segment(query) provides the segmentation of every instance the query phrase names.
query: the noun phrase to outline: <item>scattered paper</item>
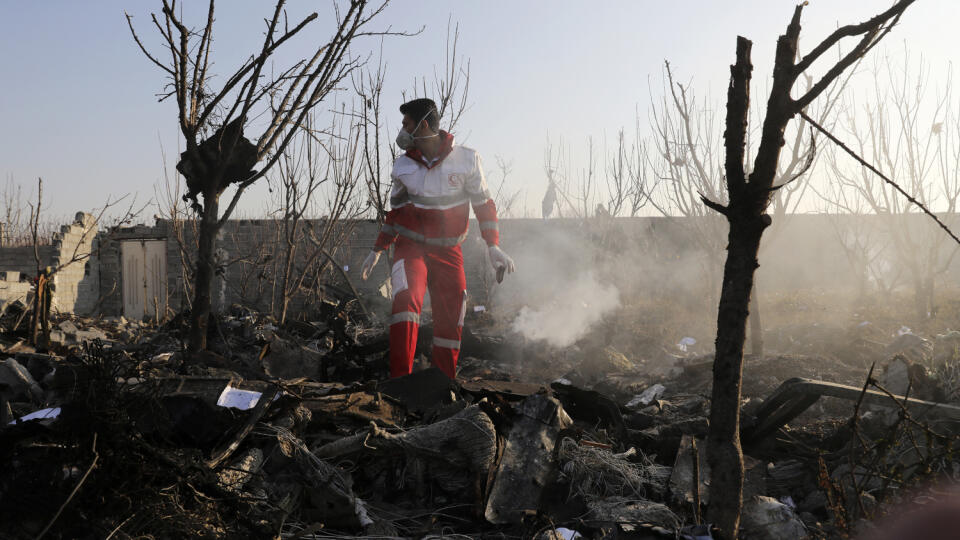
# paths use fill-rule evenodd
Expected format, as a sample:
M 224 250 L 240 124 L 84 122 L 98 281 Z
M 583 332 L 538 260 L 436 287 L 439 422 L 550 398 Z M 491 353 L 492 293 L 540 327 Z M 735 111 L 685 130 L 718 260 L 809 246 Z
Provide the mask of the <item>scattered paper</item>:
M 256 406 L 263 393 L 259 392 L 234 388 L 228 384 L 224 389 L 218 399 L 217 404 L 219 406 L 229 408 L 235 408 L 241 410 L 248 410 Z
M 564 378 L 563 378 L 559 378 L 557 379 L 552 382 L 557 383 L 564 385 L 571 386 L 574 384 L 568 379 Z
M 696 339 L 688 336 L 683 338 L 677 343 L 677 347 L 683 352 L 687 352 L 688 347 L 692 346 L 696 344 Z
M 864 327 L 869 325 L 872 323 L 869 321 L 861 321 L 863 322 L 859 323 L 858 327 Z
M 349 265 L 344 265 L 343 270 L 346 272 L 348 272 L 350 268 Z
M 474 307 L 474 312 L 483 312 L 486 310 L 484 305 L 477 305 L 475 306 Z
M 899 336 L 903 336 L 903 335 L 912 333 L 912 331 L 909 327 L 905 326 L 903 326 L 898 330 L 897 335 Z
M 50 408 L 42 409 L 26 415 L 16 420 L 9 422 L 9 426 L 20 422 L 24 422 L 32 420 L 57 418 L 61 412 L 61 408 L 58 407 L 54 408 Z
M 556 529 L 556 533 L 561 536 L 565 540 L 573 540 L 578 538 L 582 538 L 582 535 L 576 531 L 561 527 Z

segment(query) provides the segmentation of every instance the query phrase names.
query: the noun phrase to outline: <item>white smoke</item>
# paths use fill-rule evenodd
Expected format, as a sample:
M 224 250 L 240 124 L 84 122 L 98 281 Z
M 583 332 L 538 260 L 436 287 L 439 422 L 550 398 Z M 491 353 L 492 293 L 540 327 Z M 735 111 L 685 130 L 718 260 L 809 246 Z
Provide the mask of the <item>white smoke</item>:
M 522 307 L 512 325 L 513 330 L 531 340 L 543 340 L 556 347 L 568 347 L 588 333 L 593 325 L 600 321 L 604 315 L 620 306 L 620 294 L 616 287 L 600 283 L 590 271 L 562 284 L 564 286 L 546 304 L 531 308 L 527 306 Z

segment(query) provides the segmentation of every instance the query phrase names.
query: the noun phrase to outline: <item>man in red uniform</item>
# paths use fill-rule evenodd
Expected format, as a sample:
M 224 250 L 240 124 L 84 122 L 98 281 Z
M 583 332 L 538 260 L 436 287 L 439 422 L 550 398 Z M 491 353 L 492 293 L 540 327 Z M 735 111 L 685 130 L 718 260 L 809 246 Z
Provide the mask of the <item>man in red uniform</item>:
M 396 241 L 391 278 L 393 297 L 393 307 L 390 322 L 390 369 L 392 378 L 408 374 L 412 371 L 423 299 L 426 290 L 430 291 L 434 328 L 432 362 L 451 378 L 455 377 L 466 306 L 466 286 L 461 245 L 467 234 L 470 204 L 479 222 L 481 235 L 488 245 L 491 263 L 495 270 L 513 272 L 516 268 L 511 258 L 498 247 L 499 239 L 497 213 L 483 174 L 479 155 L 475 150 L 454 144 L 454 136 L 439 129 L 439 116 L 435 103 L 423 97 L 404 104 L 400 108 L 404 120 L 396 143 L 406 152 L 395 159 L 392 172 L 391 206 L 373 249 L 363 264 L 362 277 L 367 278 L 384 250 Z

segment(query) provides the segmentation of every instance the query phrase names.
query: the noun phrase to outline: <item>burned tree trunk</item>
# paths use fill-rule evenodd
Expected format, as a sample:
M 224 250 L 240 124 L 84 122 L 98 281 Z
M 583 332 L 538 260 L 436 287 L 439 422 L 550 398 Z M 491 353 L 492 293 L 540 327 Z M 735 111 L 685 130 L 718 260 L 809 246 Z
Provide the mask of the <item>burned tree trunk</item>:
M 796 61 L 803 5 L 797 6 L 786 32 L 778 38 L 772 84 L 753 170 L 747 179 L 744 165 L 751 73 L 751 41 L 738 36 L 735 63 L 731 68 L 731 78 L 728 90 L 725 129 L 725 172 L 729 203 L 724 205 L 703 197 L 704 204 L 724 215 L 729 225 L 727 253 L 718 312 L 718 322 L 707 454 L 711 470 L 708 518 L 719 530 L 720 539 L 736 539 L 738 534 L 743 484 L 743 457 L 739 437 L 740 407 L 743 355 L 751 294 L 761 237 L 772 220 L 766 213 L 772 194 L 780 187 L 774 185 L 786 127 L 790 120 L 806 107 L 842 73 L 864 55 L 893 27 L 912 0 L 900 0 L 894 6 L 864 23 L 839 28 L 800 60 Z M 795 82 L 816 60 L 843 38 L 860 36 L 860 42 L 837 61 L 816 84 L 795 100 L 791 95 Z
M 188 349 L 192 351 L 198 351 L 205 350 L 209 319 L 211 314 L 212 286 L 214 276 L 216 272 L 215 257 L 216 241 L 219 231 L 219 193 L 206 193 L 204 197 L 204 206 L 199 228 L 198 252 L 195 281 L 194 300 L 192 306 Z
M 756 279 L 754 279 L 750 302 L 750 312 L 749 316 L 751 343 L 751 354 L 758 359 L 763 357 L 763 335 L 762 319 L 760 315 L 759 304 L 759 292 L 758 294 Z
M 274 66 L 276 50 L 320 17 L 312 12 L 297 23 L 286 19 L 285 0 L 277 0 L 271 17 L 264 19 L 266 29 L 259 52 L 252 54 L 218 86 L 211 87 L 211 55 L 215 0 L 208 0 L 207 21 L 201 31 L 187 26 L 173 4 L 163 0 L 161 13 L 150 16 L 166 44 L 157 51 L 170 55 L 165 61 L 148 50 L 136 32 L 130 14 L 127 18 L 132 37 L 143 54 L 169 77 L 170 96 L 175 97 L 178 111 L 178 123 L 187 147 L 176 169 L 185 177 L 188 190 L 183 199 L 193 199 L 193 207 L 201 216 L 195 290 L 188 347 L 192 352 L 205 348 L 213 277 L 216 271 L 214 257 L 216 236 L 225 221 L 229 219 L 244 191 L 267 172 L 278 160 L 315 106 L 319 104 L 363 63 L 349 57 L 350 45 L 356 37 L 392 34 L 388 32 L 365 32 L 361 30 L 384 9 L 368 10 L 368 0 L 353 0 L 341 8 L 334 4 L 337 23 L 330 37 L 318 43 L 313 54 L 286 67 Z M 256 125 L 262 129 L 254 144 L 243 135 L 253 118 L 262 118 Z M 232 184 L 237 188 L 220 216 L 219 199 Z M 197 199 L 198 194 L 203 196 L 203 206 Z
M 745 198 L 746 181 L 743 164 L 749 107 L 749 93 L 752 70 L 750 55 L 752 42 L 739 36 L 737 41 L 736 64 L 731 67 L 731 80 L 728 91 L 725 139 L 726 149 L 725 165 L 730 202 L 728 207 L 718 209 L 727 217 L 729 225 L 727 255 L 718 312 L 718 328 L 713 375 L 710 422 L 711 427 L 707 438 L 709 463 L 711 468 L 710 501 L 708 519 L 716 524 L 725 535 L 735 538 L 738 526 L 743 483 L 743 460 L 739 437 L 741 378 L 748 306 L 762 233 L 770 221 L 764 222 L 759 214 L 753 216 Z M 717 491 L 716 486 L 723 486 L 723 493 Z M 705 201 L 709 206 L 715 203 Z

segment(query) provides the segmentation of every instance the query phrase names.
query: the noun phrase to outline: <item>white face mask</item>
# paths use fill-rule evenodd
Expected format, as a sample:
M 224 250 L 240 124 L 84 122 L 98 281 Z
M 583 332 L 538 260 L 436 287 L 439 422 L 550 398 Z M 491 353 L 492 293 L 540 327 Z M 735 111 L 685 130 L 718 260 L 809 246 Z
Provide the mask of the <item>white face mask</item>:
M 401 149 L 406 150 L 410 148 L 414 145 L 416 140 L 435 137 L 439 136 L 439 133 L 435 133 L 427 136 L 415 137 L 410 133 L 401 128 L 396 138 L 396 143 Z M 433 109 L 422 118 L 420 120 L 413 131 L 416 132 L 427 116 L 433 112 Z

